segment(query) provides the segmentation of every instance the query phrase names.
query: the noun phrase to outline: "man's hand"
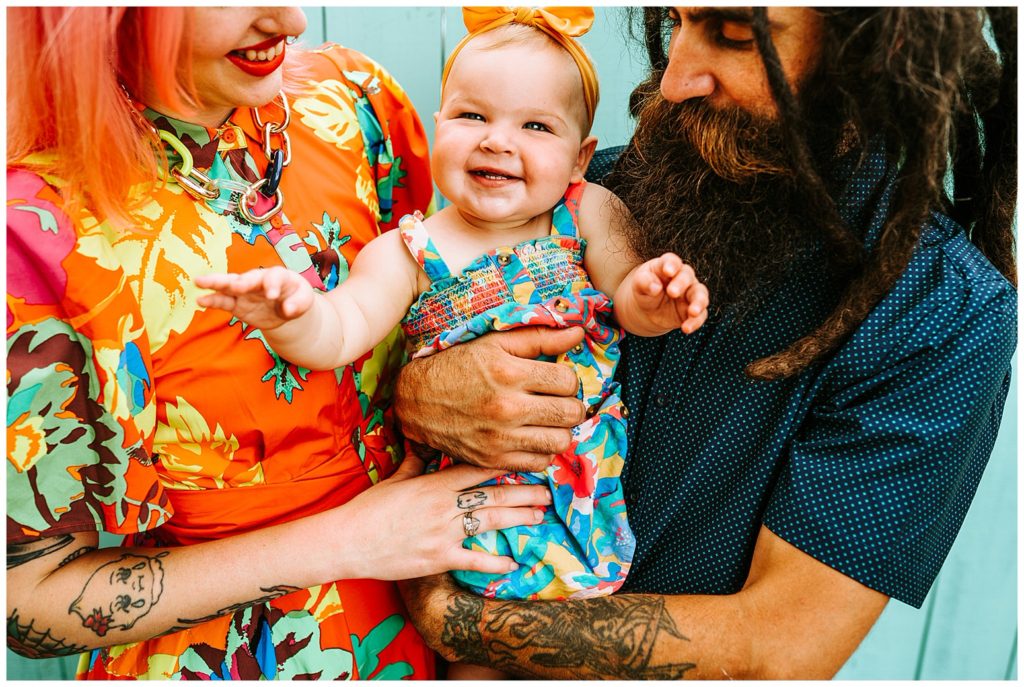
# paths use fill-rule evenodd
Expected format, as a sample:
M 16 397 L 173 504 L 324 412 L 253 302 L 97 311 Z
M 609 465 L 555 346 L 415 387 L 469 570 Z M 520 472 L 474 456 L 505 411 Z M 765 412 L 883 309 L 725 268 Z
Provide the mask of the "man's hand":
M 426 358 L 415 360 L 402 369 L 396 389 L 395 408 L 406 437 L 476 465 L 512 471 L 543 471 L 554 456 L 569 447 L 572 427 L 585 420 L 585 405 L 575 397 L 579 381 L 572 369 L 564 365 L 533 360 L 538 356 L 563 354 L 583 339 L 583 329 L 556 330 L 540 327 L 527 327 L 508 332 L 493 333 Z

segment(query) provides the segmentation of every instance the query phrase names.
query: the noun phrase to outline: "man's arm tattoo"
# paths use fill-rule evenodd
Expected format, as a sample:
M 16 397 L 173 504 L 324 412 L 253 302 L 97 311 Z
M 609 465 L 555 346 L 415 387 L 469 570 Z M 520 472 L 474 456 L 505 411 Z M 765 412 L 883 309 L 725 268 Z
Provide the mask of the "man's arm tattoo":
M 467 594 L 456 594 L 449 600 L 441 642 L 454 651 L 459 661 L 488 665 L 528 677 L 555 677 L 585 679 L 678 679 L 697 665 L 691 662 L 660 663 L 653 659 L 655 643 L 664 640 L 689 641 L 677 628 L 664 606 L 664 599 L 656 596 L 628 595 L 575 602 L 569 601 L 492 602 Z
M 7 619 L 7 644 L 9 648 L 19 655 L 29 658 L 48 658 L 78 654 L 86 651 L 87 647 L 68 643 L 61 639 L 52 635 L 49 629 L 39 629 L 34 627 L 34 621 L 30 618 L 25 625 L 17 613 L 19 609 L 15 608 Z
M 230 605 L 212 614 L 199 618 L 194 619 L 178 618 L 178 624 L 163 634 L 168 634 L 190 628 L 228 614 L 232 614 L 247 607 L 268 602 L 272 600 L 292 592 L 297 591 L 302 588 L 286 585 L 278 585 L 271 587 L 260 587 L 261 591 L 265 592 L 265 595 L 251 600 Z
M 8 544 L 6 569 L 11 569 L 30 562 L 66 547 L 75 541 L 71 535 L 62 535 L 57 537 L 48 538 L 24 544 Z

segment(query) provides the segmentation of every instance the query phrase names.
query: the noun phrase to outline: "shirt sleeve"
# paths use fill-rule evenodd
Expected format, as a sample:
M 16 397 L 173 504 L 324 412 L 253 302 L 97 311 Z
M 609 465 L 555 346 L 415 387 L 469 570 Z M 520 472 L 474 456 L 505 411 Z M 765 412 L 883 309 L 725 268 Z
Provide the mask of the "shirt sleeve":
M 373 170 L 379 207 L 379 223 L 382 231 L 396 227 L 400 218 L 417 210 L 429 215 L 433 208 L 433 186 L 430 173 L 428 141 L 421 121 L 406 92 L 385 68 L 364 54 L 329 43 L 322 51 L 341 71 L 344 78 L 358 89 L 355 105 L 367 157 Z
M 792 443 L 789 458 L 774 491 L 763 522 L 771 531 L 813 557 L 869 587 L 920 608 L 960 528 L 994 445 L 1010 380 L 1010 363 L 1016 344 L 1016 293 L 1000 278 L 939 290 L 945 295 L 914 307 L 883 301 L 830 364 L 831 371 L 816 394 L 807 419 Z
M 171 516 L 171 509 L 152 463 L 152 375 L 139 308 L 99 229 L 78 232 L 60 208 L 59 195 L 35 174 L 17 170 L 8 172 L 7 279 L 7 380 L 8 388 L 7 497 L 8 543 L 16 543 L 70 532 L 104 530 L 114 533 L 132 533 L 155 527 Z

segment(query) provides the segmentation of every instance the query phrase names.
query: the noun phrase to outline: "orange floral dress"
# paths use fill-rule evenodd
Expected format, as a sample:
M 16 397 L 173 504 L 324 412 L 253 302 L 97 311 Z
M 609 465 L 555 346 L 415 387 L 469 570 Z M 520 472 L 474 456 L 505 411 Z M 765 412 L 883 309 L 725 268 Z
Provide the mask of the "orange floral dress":
M 119 231 L 83 212 L 70 218 L 60 209 L 59 182 L 19 169 L 8 169 L 8 466 L 8 542 L 15 543 L 93 529 L 126 536 L 128 546 L 175 546 L 207 541 L 298 518 L 342 504 L 391 473 L 400 459 L 392 434 L 389 407 L 392 377 L 403 360 L 399 331 L 355 363 L 333 371 L 312 372 L 276 357 L 259 332 L 222 311 L 199 308 L 193 276 L 282 264 L 300 272 L 316 287 L 327 291 L 343 281 L 358 250 L 405 213 L 430 206 L 432 195 L 425 134 L 407 95 L 380 66 L 354 51 L 331 45 L 305 53 L 304 89 L 289 97 L 291 159 L 282 176 L 283 209 L 261 225 L 249 223 L 235 211 L 230 190 L 261 178 L 268 161 L 250 110 L 239 110 L 217 130 L 188 124 L 146 109 L 144 113 L 157 128 L 170 132 L 191 152 L 195 165 L 213 179 L 228 180 L 219 198 L 199 203 L 175 181 L 147 190 L 131 213 L 137 230 Z M 156 639 L 94 651 L 84 656 L 79 677 L 152 679 L 433 678 L 434 657 L 411 625 L 392 582 L 344 580 L 292 592 Z M 263 121 L 281 122 L 282 108 L 277 102 L 259 109 Z M 91 628 L 106 630 L 104 610 L 98 608 Z M 168 146 L 171 166 L 181 160 Z M 345 538 L 341 530 L 322 536 Z

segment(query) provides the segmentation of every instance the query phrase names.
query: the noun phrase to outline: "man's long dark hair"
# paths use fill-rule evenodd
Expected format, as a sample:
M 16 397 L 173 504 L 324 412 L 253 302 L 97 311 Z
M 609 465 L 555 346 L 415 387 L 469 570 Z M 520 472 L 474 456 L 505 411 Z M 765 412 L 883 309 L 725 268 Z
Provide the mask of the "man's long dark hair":
M 842 275 L 844 287 L 837 305 L 821 324 L 782 351 L 750 363 L 745 372 L 755 379 L 771 380 L 792 376 L 837 349 L 892 287 L 907 266 L 930 210 L 942 210 L 966 229 L 971 240 L 1007 279 L 1016 286 L 1015 250 L 1012 229 L 1016 198 L 1016 8 L 914 8 L 823 8 L 824 28 L 820 77 L 828 82 L 832 111 L 826 119 L 844 130 L 831 139 L 866 155 L 868 142 L 883 136 L 888 157 L 898 168 L 889 215 L 877 242 L 868 251 L 859 236 L 843 223 L 825 180 L 824 159 L 806 132 L 821 130 L 804 120 L 799 101 L 786 79 L 770 36 L 765 8 L 753 9 L 753 33 L 778 110 L 783 141 L 802 194 L 816 216 L 833 273 Z M 642 26 L 652 70 L 650 78 L 635 91 L 633 104 L 638 110 L 643 99 L 653 97 L 667 62 L 664 48 L 669 30 L 665 8 L 650 8 L 643 11 Z M 987 24 L 995 49 L 984 39 Z M 945 185 L 947 174 L 952 177 L 951 194 Z

